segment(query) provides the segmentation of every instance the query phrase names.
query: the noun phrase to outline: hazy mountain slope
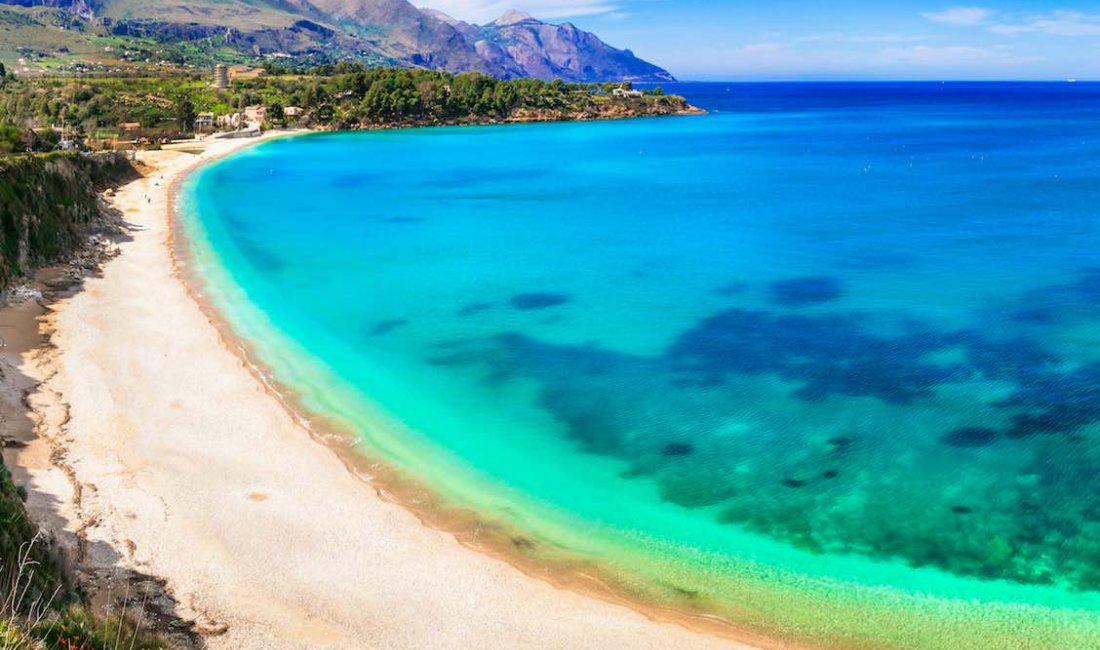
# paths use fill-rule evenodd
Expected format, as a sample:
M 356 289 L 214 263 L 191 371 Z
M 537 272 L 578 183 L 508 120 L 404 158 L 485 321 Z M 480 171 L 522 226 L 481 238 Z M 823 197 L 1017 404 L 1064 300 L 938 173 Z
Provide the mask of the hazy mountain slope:
M 406 0 L 309 0 L 309 4 L 332 21 L 361 34 L 384 50 L 415 65 L 451 71 L 477 71 L 495 74 L 500 74 L 480 58 L 463 36 L 454 27 L 439 19 L 418 9 Z
M 570 80 L 587 82 L 613 80 L 669 81 L 674 79 L 667 71 L 638 58 L 630 50 L 619 50 L 608 45 L 593 34 L 579 29 L 570 23 L 555 25 L 540 21 L 520 12 L 510 12 L 496 21 L 482 28 L 478 37 L 487 43 L 481 50 L 487 53 L 494 47 L 507 53 L 528 76 L 546 79 L 562 78 Z
M 422 7 L 418 9 L 423 13 L 449 25 L 461 34 L 471 43 L 476 42 L 476 37 L 480 28 L 477 26 L 452 17 L 441 11 L 430 8 Z
M 5 2 L 0 4 L 8 4 L 25 7 L 46 7 L 63 9 L 67 10 L 76 15 L 83 17 L 90 17 L 94 12 L 93 4 L 87 0 L 5 0 Z
M 510 76 L 526 76 L 548 79 L 562 78 L 571 81 L 597 81 L 620 80 L 665 81 L 674 79 L 667 71 L 638 58 L 630 51 L 613 48 L 593 34 L 579 29 L 569 23 L 556 25 L 537 20 L 528 13 L 512 10 L 485 26 L 473 25 L 454 18 L 438 10 L 422 8 L 421 12 L 449 25 L 464 36 L 468 43 L 473 44 L 480 57 Z

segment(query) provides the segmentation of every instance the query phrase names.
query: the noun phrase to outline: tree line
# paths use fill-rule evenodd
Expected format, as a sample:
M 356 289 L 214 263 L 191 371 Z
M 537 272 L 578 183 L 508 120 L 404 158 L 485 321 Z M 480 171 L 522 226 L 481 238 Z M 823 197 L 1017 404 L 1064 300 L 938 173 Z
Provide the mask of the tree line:
M 125 76 L 9 77 L 0 82 L 0 122 L 16 129 L 40 130 L 57 127 L 89 139 L 117 137 L 122 125 L 138 125 L 143 131 L 170 136 L 191 133 L 197 113 L 232 114 L 254 105 L 266 105 L 270 125 L 279 126 L 286 122 L 284 108 L 300 107 L 303 125 L 325 128 L 355 128 L 374 125 L 501 120 L 523 111 L 554 111 L 568 115 L 596 111 L 609 103 L 633 102 L 675 108 L 684 106 L 682 98 L 663 95 L 659 89 L 629 100 L 611 96 L 618 84 L 571 84 L 528 79 L 503 80 L 477 73 L 454 74 L 421 69 L 371 68 L 345 63 L 314 68 L 307 71 L 270 66 L 265 75 L 235 78 L 227 90 L 215 90 L 210 76 L 196 73 L 140 77 Z

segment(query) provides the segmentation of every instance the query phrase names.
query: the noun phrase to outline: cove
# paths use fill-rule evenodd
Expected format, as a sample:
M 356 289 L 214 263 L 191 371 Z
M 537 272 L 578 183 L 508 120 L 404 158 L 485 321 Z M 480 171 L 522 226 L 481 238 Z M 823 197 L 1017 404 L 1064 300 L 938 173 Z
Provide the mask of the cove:
M 595 566 L 634 598 L 688 611 L 712 613 L 744 627 L 813 647 L 1030 648 L 1100 647 L 1100 275 L 1094 254 L 1100 243 L 1100 86 L 1089 84 L 689 84 L 669 89 L 712 111 L 704 117 L 311 135 L 268 142 L 201 169 L 182 188 L 180 214 L 192 268 L 208 301 L 306 410 L 335 424 L 367 457 L 380 459 L 454 507 L 516 534 L 518 553 L 552 564 Z

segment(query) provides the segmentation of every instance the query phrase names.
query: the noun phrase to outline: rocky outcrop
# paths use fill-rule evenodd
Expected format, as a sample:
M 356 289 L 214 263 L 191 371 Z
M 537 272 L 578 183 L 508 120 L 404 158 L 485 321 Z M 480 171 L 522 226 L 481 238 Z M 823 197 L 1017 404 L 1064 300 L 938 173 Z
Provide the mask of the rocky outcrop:
M 655 117 L 675 115 L 689 115 L 704 114 L 705 111 L 689 105 L 681 96 L 649 96 L 632 100 L 616 100 L 592 103 L 580 110 L 554 109 L 517 109 L 505 122 L 531 122 L 581 121 L 592 120 L 610 120 L 640 117 Z

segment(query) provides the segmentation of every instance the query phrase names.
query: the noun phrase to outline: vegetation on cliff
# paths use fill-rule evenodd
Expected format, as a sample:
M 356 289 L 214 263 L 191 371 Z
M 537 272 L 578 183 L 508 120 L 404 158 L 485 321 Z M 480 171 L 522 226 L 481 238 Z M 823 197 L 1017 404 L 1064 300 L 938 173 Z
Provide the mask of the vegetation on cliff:
M 135 171 L 121 155 L 86 156 L 75 154 L 55 153 L 44 155 L 23 155 L 0 158 L 0 288 L 5 288 L 16 278 L 29 274 L 39 266 L 59 261 L 74 251 L 83 241 L 89 227 L 101 215 L 96 189 L 121 180 Z

